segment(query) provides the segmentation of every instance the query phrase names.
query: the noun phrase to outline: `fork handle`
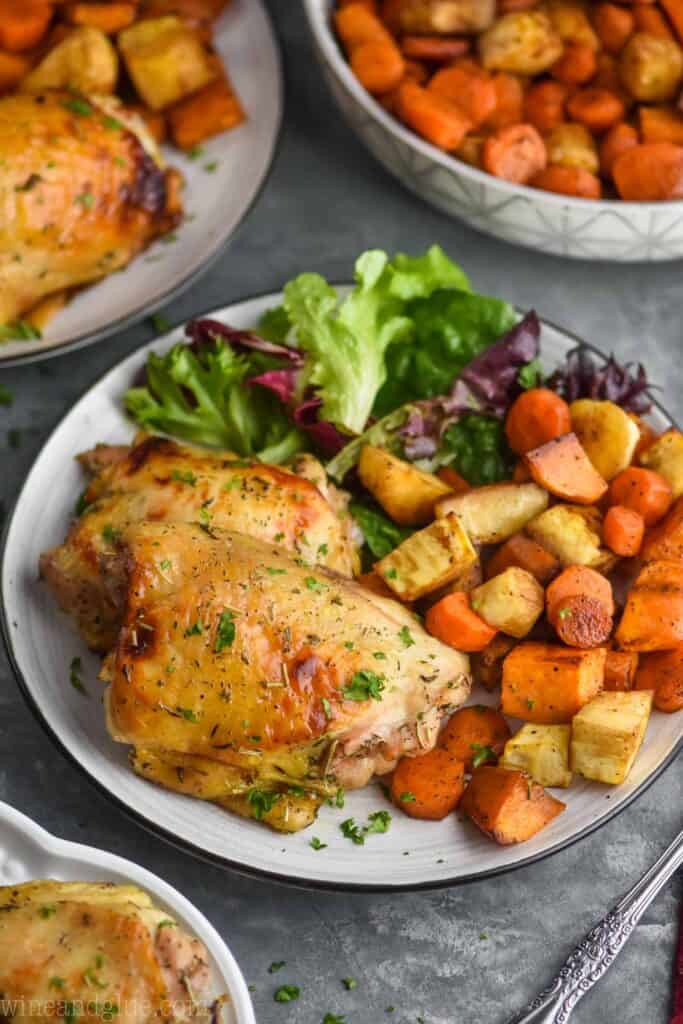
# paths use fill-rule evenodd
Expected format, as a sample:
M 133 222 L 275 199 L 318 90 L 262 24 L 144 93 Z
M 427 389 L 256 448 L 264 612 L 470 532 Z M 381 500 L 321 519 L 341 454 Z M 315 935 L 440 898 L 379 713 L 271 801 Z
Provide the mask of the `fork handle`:
M 570 955 L 552 984 L 540 994 L 520 1013 L 509 1019 L 508 1024 L 565 1024 L 579 1001 L 602 977 L 613 963 L 647 908 L 683 862 L 683 831 L 641 879 L 603 919 L 591 930 Z

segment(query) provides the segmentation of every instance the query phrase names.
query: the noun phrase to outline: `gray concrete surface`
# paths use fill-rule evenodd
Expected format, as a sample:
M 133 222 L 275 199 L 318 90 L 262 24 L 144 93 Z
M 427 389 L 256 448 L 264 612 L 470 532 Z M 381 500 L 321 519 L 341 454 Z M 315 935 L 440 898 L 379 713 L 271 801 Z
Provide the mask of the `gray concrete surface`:
M 224 934 L 251 983 L 259 1024 L 320 1024 L 326 1011 L 346 1015 L 347 1024 L 416 1024 L 499 1024 L 546 982 L 575 942 L 646 869 L 683 824 L 680 759 L 641 799 L 596 834 L 544 862 L 509 875 L 449 891 L 391 896 L 316 894 L 279 887 L 207 867 L 150 836 L 111 806 L 51 745 L 21 699 L 4 655 L 0 655 L 0 796 L 59 835 L 105 847 L 140 862 L 183 890 Z M 373 162 L 341 122 L 318 76 L 299 5 L 290 0 L 269 0 L 285 52 L 288 108 L 279 152 L 267 187 L 223 258 L 205 277 L 164 311 L 172 322 L 257 292 L 275 289 L 297 271 L 315 268 L 334 280 L 348 277 L 354 256 L 368 245 L 416 252 L 436 240 L 463 263 L 477 287 L 538 309 L 540 313 L 623 357 L 644 356 L 666 402 L 682 417 L 681 264 L 618 267 L 564 261 L 495 242 L 446 219 L 409 195 Z M 15 393 L 12 406 L 0 409 L 0 495 L 10 504 L 46 434 L 84 388 L 113 363 L 153 336 L 148 323 L 112 339 L 45 364 L 1 372 L 0 382 Z M 681 880 L 668 887 L 650 909 L 617 965 L 575 1013 L 576 1024 L 665 1024 L 670 994 L 670 976 Z M 278 1004 L 272 1000 L 277 984 L 296 983 L 302 990 L 298 1003 Z M 271 961 L 285 959 L 288 965 L 276 976 L 266 972 Z M 359 987 L 346 993 L 340 979 L 351 974 Z M 19 430 L 19 447 L 12 447 L 9 430 Z

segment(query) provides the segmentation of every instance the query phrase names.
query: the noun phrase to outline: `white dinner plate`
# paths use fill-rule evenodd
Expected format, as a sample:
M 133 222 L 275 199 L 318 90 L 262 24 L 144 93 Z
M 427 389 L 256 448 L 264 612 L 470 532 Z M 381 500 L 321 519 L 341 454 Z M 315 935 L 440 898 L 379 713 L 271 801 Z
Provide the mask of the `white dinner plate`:
M 347 816 L 363 824 L 370 812 L 390 806 L 376 784 L 347 795 L 344 810 L 324 806 L 315 825 L 292 836 L 281 835 L 256 822 L 237 817 L 216 806 L 167 791 L 134 775 L 127 763 L 127 748 L 111 741 L 105 728 L 98 677 L 99 658 L 87 651 L 67 616 L 59 612 L 46 585 L 37 579 L 39 553 L 63 540 L 85 480 L 73 456 L 95 442 L 126 443 L 135 430 L 122 411 L 122 396 L 143 366 L 150 350 L 161 352 L 184 337 L 179 328 L 143 347 L 113 368 L 74 405 L 46 442 L 31 470 L 6 526 L 2 580 L 5 634 L 9 653 L 24 695 L 49 734 L 104 792 L 141 824 L 185 849 L 218 864 L 296 884 L 321 887 L 387 889 L 436 887 L 505 871 L 558 850 L 602 824 L 632 800 L 669 763 L 683 743 L 683 715 L 653 713 L 644 744 L 627 783 L 613 788 L 576 778 L 570 789 L 559 792 L 568 809 L 532 840 L 520 846 L 499 847 L 454 815 L 438 823 L 414 821 L 394 808 L 389 832 L 370 835 L 364 846 L 354 845 L 338 828 Z M 282 296 L 275 294 L 244 301 L 209 314 L 240 329 L 255 325 L 263 311 L 277 304 Z M 550 371 L 577 343 L 577 339 L 544 322 L 541 341 L 544 367 Z M 88 698 L 69 685 L 69 664 L 75 655 L 82 658 Z M 656 407 L 651 422 L 663 430 L 672 420 Z M 494 695 L 476 689 L 470 701 L 491 704 L 497 700 Z M 314 835 L 327 847 L 315 851 L 309 843 Z
M 185 179 L 184 198 L 185 220 L 172 234 L 160 239 L 132 261 L 126 269 L 80 291 L 48 324 L 41 340 L 0 343 L 0 367 L 42 359 L 98 341 L 155 311 L 193 282 L 218 257 L 259 194 L 273 159 L 282 117 L 284 91 L 279 51 L 271 23 L 261 0 L 233 0 L 214 25 L 214 44 L 242 101 L 247 117 L 244 123 L 207 141 L 201 147 L 201 156 L 191 160 L 174 147 L 162 147 L 167 163 L 180 169 Z
M 34 879 L 55 879 L 61 881 L 93 881 L 121 884 L 133 883 L 149 893 L 158 907 L 173 916 L 185 929 L 203 942 L 208 952 L 211 970 L 210 995 L 212 999 L 226 992 L 230 997 L 224 1008 L 222 1016 L 223 1024 L 256 1024 L 251 1001 L 245 981 L 234 958 L 220 936 L 200 911 L 175 889 L 147 870 L 125 859 L 102 850 L 57 838 L 43 829 L 29 818 L 8 805 L 0 802 L 0 886 L 14 885 Z

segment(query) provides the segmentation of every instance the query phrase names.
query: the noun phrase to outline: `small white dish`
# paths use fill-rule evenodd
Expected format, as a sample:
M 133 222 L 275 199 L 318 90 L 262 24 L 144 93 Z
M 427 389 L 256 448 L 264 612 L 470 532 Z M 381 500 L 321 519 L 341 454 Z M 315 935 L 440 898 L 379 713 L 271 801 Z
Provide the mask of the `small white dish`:
M 244 123 L 203 143 L 200 157 L 192 160 L 173 147 L 162 147 L 167 162 L 181 171 L 185 179 L 183 202 L 186 217 L 176 231 L 154 243 L 130 263 L 126 269 L 82 290 L 52 319 L 39 340 L 0 343 L 0 366 L 9 366 L 44 359 L 104 339 L 163 306 L 192 283 L 219 256 L 260 193 L 272 164 L 283 114 L 284 89 L 278 45 L 263 0 L 233 0 L 214 25 L 214 46 L 224 63 L 248 116 Z
M 61 881 L 103 881 L 118 884 L 133 883 L 149 893 L 157 906 L 169 913 L 192 934 L 203 942 L 209 955 L 211 971 L 210 994 L 212 998 L 226 992 L 231 996 L 223 1011 L 223 1024 L 257 1024 L 245 981 L 235 960 L 223 940 L 206 918 L 178 891 L 147 870 L 129 861 L 105 851 L 55 837 L 9 805 L 0 802 L 0 886 L 14 885 L 34 879 L 55 879 Z
M 97 680 L 100 659 L 88 652 L 67 617 L 58 611 L 47 586 L 37 579 L 39 553 L 63 540 L 85 480 L 73 456 L 96 442 L 129 443 L 135 428 L 123 413 L 122 396 L 146 362 L 150 350 L 162 352 L 184 338 L 182 326 L 146 345 L 115 366 L 77 401 L 46 442 L 30 471 L 6 526 L 0 590 L 4 632 L 9 654 L 24 696 L 51 738 L 115 803 L 146 828 L 202 858 L 222 866 L 307 887 L 382 890 L 434 888 L 501 873 L 553 853 L 601 826 L 643 791 L 683 747 L 683 715 L 653 714 L 644 745 L 626 784 L 610 788 L 576 778 L 570 789 L 558 793 L 568 809 L 532 840 L 519 846 L 499 847 L 454 815 L 440 822 L 417 822 L 393 808 L 391 826 L 387 835 L 371 835 L 364 846 L 355 845 L 341 834 L 338 824 L 349 816 L 364 824 L 370 812 L 390 807 L 376 784 L 347 794 L 344 810 L 324 806 L 315 825 L 289 837 L 209 804 L 162 789 L 134 774 L 128 764 L 126 747 L 113 742 L 107 734 L 101 702 L 102 686 Z M 281 293 L 244 301 L 207 314 L 240 329 L 253 326 L 264 311 L 280 303 Z M 559 365 L 579 340 L 544 321 L 541 340 L 544 368 L 549 371 Z M 88 698 L 69 685 L 69 665 L 73 657 L 81 657 Z M 672 420 L 657 406 L 651 418 L 656 429 L 664 430 Z M 497 697 L 481 689 L 473 692 L 471 702 L 494 704 Z M 327 848 L 315 851 L 309 843 L 315 835 Z
M 304 7 L 325 78 L 342 113 L 368 149 L 403 184 L 433 206 L 483 232 L 535 250 L 580 259 L 619 262 L 669 261 L 683 256 L 683 201 L 643 203 L 572 198 L 513 184 L 470 166 L 427 142 L 386 111 L 358 82 L 343 54 L 330 26 L 333 0 L 304 0 Z

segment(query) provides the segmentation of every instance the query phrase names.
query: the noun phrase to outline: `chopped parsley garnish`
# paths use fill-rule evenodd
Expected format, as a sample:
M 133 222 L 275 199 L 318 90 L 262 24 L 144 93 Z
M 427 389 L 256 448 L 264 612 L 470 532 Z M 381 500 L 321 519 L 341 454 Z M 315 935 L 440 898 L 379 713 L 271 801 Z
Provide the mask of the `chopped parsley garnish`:
M 150 316 L 150 322 L 157 334 L 161 335 L 167 333 L 172 328 L 170 323 L 161 313 L 155 313 Z
M 84 192 L 77 196 L 73 202 L 78 203 L 88 210 L 92 209 L 94 205 L 95 199 L 93 194 L 89 192 Z
M 218 654 L 226 648 L 232 647 L 236 634 L 236 629 L 233 614 L 230 610 L 225 610 L 221 615 L 219 621 L 214 648 L 214 652 Z
M 323 1019 L 322 1024 L 346 1024 L 346 1020 L 345 1015 L 338 1015 L 327 1012 Z
M 196 477 L 190 470 L 182 471 L 174 469 L 171 474 L 172 479 L 179 482 L 185 483 L 191 486 L 195 486 L 197 481 Z
M 385 653 L 381 651 L 375 651 L 377 652 L 373 652 L 373 657 L 377 660 L 386 660 L 386 656 L 387 657 Z
M 328 545 L 325 543 L 321 543 L 318 547 L 317 552 L 317 556 L 322 557 L 327 556 L 328 552 Z
M 50 917 L 56 913 L 57 908 L 53 905 L 44 905 L 39 908 L 39 914 L 41 918 L 46 919 Z
M 300 994 L 300 988 L 295 985 L 286 984 L 279 987 L 274 994 L 274 999 L 276 1002 L 287 1003 L 298 999 Z
M 163 559 L 159 564 L 159 566 L 162 571 L 166 571 L 171 568 L 171 561 L 168 559 Z
M 81 116 L 91 116 L 93 112 L 93 109 L 87 101 L 78 97 L 72 97 L 61 104 L 66 109 Z
M 352 676 L 351 683 L 345 686 L 341 692 L 344 699 L 360 702 L 370 699 L 378 701 L 382 699 L 381 695 L 385 685 L 384 681 L 385 677 L 377 674 L 370 670 L 360 670 Z
M 520 368 L 517 377 L 519 385 L 526 390 L 528 389 L 535 388 L 541 384 L 543 380 L 543 373 L 540 358 L 536 358 L 531 361 Z
M 327 844 L 321 842 L 321 841 L 317 836 L 313 836 L 310 841 L 310 845 L 312 849 L 318 851 L 326 848 Z
M 49 979 L 49 987 L 56 989 L 63 989 L 65 985 L 65 979 L 59 976 L 54 976 Z
M 368 821 L 366 825 L 362 826 L 356 824 L 353 818 L 347 819 L 340 824 L 340 829 L 345 838 L 350 839 L 355 845 L 364 845 L 365 841 L 365 837 L 369 834 L 384 833 L 388 831 L 391 821 L 391 816 L 389 812 L 385 810 L 381 810 L 371 813 L 368 817 Z
M 103 989 L 108 986 L 100 980 L 91 966 L 84 973 L 84 980 L 90 985 L 99 989 Z
M 474 769 L 488 762 L 494 761 L 497 759 L 495 753 L 491 747 L 477 743 L 470 744 L 473 752 L 472 762 Z
M 268 813 L 273 807 L 276 802 L 281 798 L 282 793 L 264 791 L 254 787 L 247 792 L 247 799 L 254 811 L 254 816 L 257 820 L 261 819 L 264 813 Z
M 527 708 L 532 711 L 535 705 L 535 701 L 532 698 L 527 698 L 526 701 Z
M 7 388 L 3 385 L 0 384 L 0 405 L 6 406 L 10 406 L 13 402 L 14 398 L 13 393 Z
M 157 930 L 161 930 L 162 928 L 169 927 L 177 927 L 176 922 L 170 919 L 165 919 L 160 921 L 157 926 Z
M 199 721 L 199 716 L 196 712 L 189 708 L 177 707 L 177 711 L 180 716 L 184 719 L 191 722 L 196 723 Z
M 479 936 L 480 940 L 484 941 L 488 940 L 488 934 L 486 931 L 482 931 Z
M 184 637 L 189 637 L 195 635 L 201 635 L 203 632 L 203 625 L 201 621 L 197 620 L 192 626 L 187 628 L 184 633 Z
M 209 532 L 211 526 L 212 514 L 207 506 L 207 502 L 201 506 L 199 513 L 199 523 L 202 529 Z
M 274 576 L 282 575 L 287 573 L 287 570 L 282 568 L 270 567 L 270 566 L 265 569 L 269 575 Z
M 310 576 L 305 578 L 306 587 L 310 590 L 316 591 L 320 591 L 326 589 L 326 585 L 317 580 L 313 577 Z
M 410 791 L 406 791 L 401 793 L 399 798 L 402 803 L 408 803 L 415 802 L 416 798 L 414 794 Z
M 385 571 L 384 576 L 387 579 L 395 580 L 398 575 L 397 568 L 392 567 Z
M 570 608 L 565 608 L 560 609 L 558 613 L 558 619 L 563 620 L 566 618 L 571 616 L 572 612 Z
M 15 340 L 33 340 L 40 339 L 42 335 L 40 330 L 27 321 L 20 319 L 7 324 L 0 326 L 0 342 Z
M 203 148 L 198 145 L 194 145 L 187 153 L 188 158 L 192 160 L 196 160 L 203 155 Z
M 102 530 L 102 539 L 107 543 L 113 545 L 117 543 L 120 537 L 120 531 L 116 530 L 111 524 L 106 524 Z
M 219 161 L 214 160 L 209 162 L 204 165 L 204 170 L 209 173 L 215 172 L 219 165 Z
M 104 127 L 108 130 L 114 131 L 118 131 L 122 130 L 123 126 L 121 122 L 117 119 L 111 116 L 105 116 L 102 121 Z
M 272 974 L 280 970 L 288 963 L 284 960 L 272 962 L 268 968 L 268 973 Z
M 71 660 L 69 674 L 69 680 L 72 687 L 82 694 L 88 696 L 87 691 L 81 679 L 80 674 L 82 670 L 82 662 L 80 657 L 75 657 Z
M 407 626 L 403 626 L 399 632 L 398 635 L 405 648 L 408 648 L 415 645 L 415 641 L 412 636 Z
M 335 806 L 338 808 L 343 809 L 345 805 L 345 793 L 343 789 L 339 788 L 336 793 L 335 798 Z
M 346 977 L 342 979 L 342 983 L 348 991 L 354 990 L 357 986 L 357 981 L 352 977 Z
M 323 710 L 325 716 L 328 721 L 332 719 L 332 710 L 330 702 L 327 698 L 322 698 L 321 702 Z

